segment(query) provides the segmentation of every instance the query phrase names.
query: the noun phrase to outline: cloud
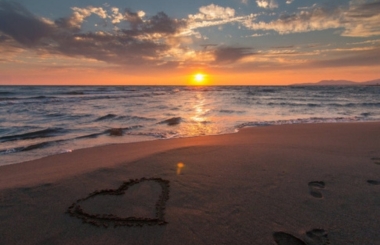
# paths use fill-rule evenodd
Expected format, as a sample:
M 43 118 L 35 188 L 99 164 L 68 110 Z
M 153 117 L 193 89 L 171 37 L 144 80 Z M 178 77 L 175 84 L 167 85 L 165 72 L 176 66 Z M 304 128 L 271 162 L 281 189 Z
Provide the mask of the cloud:
M 336 58 L 332 59 L 316 60 L 311 61 L 307 64 L 313 67 L 342 67 L 365 66 L 376 66 L 380 65 L 380 47 L 374 47 L 372 48 L 368 48 L 361 50 L 360 49 L 351 51 L 344 51 L 344 57 Z
M 278 19 L 268 22 L 263 21 L 259 22 L 248 21 L 242 22 L 246 27 L 253 30 L 272 30 L 282 34 L 316 31 L 319 30 L 334 29 L 341 28 L 345 30 L 342 33 L 343 36 L 350 36 L 363 37 L 380 35 L 380 1 L 368 3 L 364 1 L 361 1 L 354 4 L 352 2 L 348 8 L 338 7 L 333 8 L 329 7 L 323 7 L 315 5 L 309 8 L 303 8 L 300 12 L 291 14 L 282 14 Z
M 0 36 L 5 40 L 12 38 L 11 42 L 16 42 L 29 48 L 33 47 L 36 52 L 47 54 L 58 54 L 71 57 L 75 57 L 91 59 L 124 66 L 131 65 L 145 64 L 155 66 L 165 63 L 162 59 L 172 46 L 179 46 L 176 42 L 176 37 L 187 24 L 184 20 L 173 19 L 162 12 L 142 20 L 145 15 L 143 11 L 134 12 L 130 10 L 125 10 L 122 21 L 129 23 L 130 28 L 121 29 L 114 32 L 82 32 L 81 25 L 86 18 L 93 14 L 98 16 L 103 19 L 109 18 L 110 15 L 102 8 L 98 8 L 90 6 L 85 8 L 72 8 L 73 14 L 68 17 L 62 18 L 52 21 L 35 16 L 21 5 L 17 3 L 8 1 L 0 1 Z M 120 17 L 120 10 L 113 8 L 110 19 L 114 20 Z
M 199 8 L 199 13 L 198 13 L 194 15 L 188 15 L 189 19 L 194 20 L 207 20 L 224 19 L 228 19 L 234 17 L 235 13 L 235 10 L 231 8 L 227 7 L 226 8 L 213 4 L 211 4 L 207 6 L 203 6 Z
M 152 17 L 148 20 L 144 22 L 141 28 L 142 31 L 148 33 L 156 33 L 173 34 L 177 33 L 180 29 L 185 28 L 187 24 L 186 21 L 173 19 L 168 16 L 163 12 L 159 12 L 158 14 Z
M 120 23 L 124 18 L 124 16 L 119 12 L 119 8 L 113 7 L 111 9 L 112 13 L 111 18 L 111 22 L 114 24 Z
M 229 69 L 235 72 L 244 72 L 256 70 L 263 71 L 272 71 L 306 69 L 312 69 L 342 67 L 375 67 L 380 65 L 380 59 L 377 58 L 380 56 L 380 48 L 377 46 L 360 49 L 344 49 L 338 50 L 334 49 L 320 50 L 316 50 L 309 52 L 299 52 L 295 49 L 277 48 L 266 50 L 258 50 L 254 53 L 241 58 L 238 65 L 227 66 L 226 64 L 221 63 L 219 67 L 224 70 Z M 310 58 L 318 55 L 318 59 Z
M 67 29 L 78 31 L 81 29 L 81 26 L 85 19 L 93 14 L 97 15 L 98 16 L 103 19 L 105 19 L 109 17 L 106 12 L 103 8 L 99 7 L 87 6 L 89 7 L 83 8 L 74 7 L 72 8 L 73 12 L 72 15 L 68 18 L 62 18 L 58 19 L 55 23 L 61 27 Z
M 343 26 L 346 28 L 342 35 L 345 36 L 359 36 L 363 37 L 370 36 L 380 35 L 380 1 L 366 3 L 364 0 L 364 3 L 352 3 L 348 11 L 344 12 L 344 19 Z
M 238 23 L 258 33 L 251 36 L 273 35 L 273 31 L 282 34 L 331 29 L 339 29 L 340 34 L 346 36 L 367 36 L 380 35 L 380 24 L 379 20 L 380 10 L 380 2 L 355 1 L 346 6 L 330 8 L 316 5 L 303 9 L 291 14 L 273 15 L 274 20 L 266 22 L 262 21 L 256 22 L 256 14 L 244 15 L 237 15 L 233 8 L 220 6 L 213 4 L 200 7 L 199 12 L 189 16 L 185 19 L 173 19 L 163 12 L 147 16 L 144 11 L 134 11 L 130 9 L 121 9 L 113 7 L 96 7 L 90 6 L 83 8 L 72 7 L 72 14 L 62 18 L 51 20 L 34 15 L 18 3 L 11 1 L 0 1 L 0 49 L 2 54 L 7 50 L 7 57 L 1 57 L 7 60 L 13 59 L 12 52 L 16 54 L 27 50 L 31 53 L 35 51 L 36 57 L 41 54 L 70 57 L 102 62 L 122 68 L 133 66 L 167 68 L 197 66 L 201 65 L 217 67 L 228 67 L 232 69 L 248 69 L 254 67 L 273 67 L 272 65 L 291 67 L 301 67 L 301 64 L 313 64 L 317 66 L 338 66 L 343 63 L 348 66 L 356 64 L 378 64 L 379 50 L 358 50 L 328 51 L 319 50 L 314 46 L 312 51 L 300 52 L 303 48 L 297 48 L 290 45 L 280 45 L 264 50 L 253 49 L 248 47 L 240 47 L 214 44 L 197 50 L 193 45 L 203 43 L 194 38 L 204 38 L 197 29 L 211 26 L 219 26 L 230 23 Z M 84 31 L 82 25 L 92 14 L 114 25 L 101 31 Z M 315 61 L 309 58 L 319 54 L 337 58 Z M 117 27 L 113 32 L 111 27 Z
M 235 16 L 235 10 L 229 7 L 223 7 L 213 4 L 207 6 L 203 6 L 199 8 L 199 13 L 192 15 L 188 15 L 187 24 L 188 28 L 181 34 L 186 35 L 193 35 L 197 34 L 193 30 L 200 28 L 208 27 L 213 26 L 219 26 L 230 23 L 237 22 L 242 22 L 249 21 L 253 20 L 256 16 L 255 14 L 252 14 L 244 16 Z
M 331 28 L 337 28 L 341 27 L 340 19 L 341 17 L 341 12 L 319 7 L 309 11 L 302 11 L 296 14 L 285 14 L 281 15 L 279 19 L 269 22 L 263 22 L 253 23 L 247 26 L 249 28 L 255 30 L 273 30 L 281 34 L 284 34 L 300 32 L 306 32 L 318 30 L 323 30 Z
M 78 34 L 60 41 L 57 46 L 47 50 L 51 53 L 57 53 L 62 55 L 89 58 L 110 63 L 125 65 L 137 64 L 149 64 L 154 65 L 155 61 L 159 57 L 160 53 L 168 49 L 167 44 L 161 44 L 146 40 L 141 40 L 131 35 L 127 35 L 123 33 L 119 33 L 118 35 L 111 35 L 103 33 L 87 33 L 85 34 Z
M 1 35 L 0 33 L 0 43 L 4 42 L 10 39 L 10 38 L 5 35 Z
M 53 26 L 49 23 L 45 21 L 41 18 L 36 17 L 20 4 L 16 2 L 4 1 L 0 1 L 0 31 L 7 35 L 8 35 L 18 42 L 24 45 L 28 46 L 32 46 L 39 42 L 42 38 L 50 34 L 53 30 Z
M 258 6 L 259 7 L 263 8 L 267 8 L 271 9 L 278 8 L 278 5 L 276 1 L 274 0 L 256 0 L 256 2 Z
M 214 57 L 215 59 L 215 63 L 220 64 L 232 63 L 237 61 L 247 56 L 252 55 L 253 55 L 252 48 L 236 47 L 221 46 L 213 50 Z
M 143 21 L 141 16 L 136 12 L 134 12 L 128 9 L 126 9 L 124 15 L 124 20 L 128 22 L 129 22 L 130 28 L 134 30 L 138 29 L 139 25 L 143 24 Z
M 154 65 L 160 63 L 160 57 L 171 48 L 167 41 L 176 34 L 187 24 L 184 21 L 172 19 L 162 12 L 151 17 L 144 21 L 141 18 L 142 14 L 136 13 L 127 9 L 123 20 L 130 22 L 130 29 L 122 29 L 114 33 L 99 32 L 95 33 L 91 32 L 87 33 L 78 33 L 61 40 L 56 40 L 58 46 L 53 48 L 52 52 L 58 52 L 64 55 L 75 56 L 80 56 L 113 63 L 125 65 L 149 64 Z
M 286 46 L 276 46 L 270 47 L 273 49 L 290 49 L 295 48 L 294 45 L 288 45 Z
M 286 4 L 290 4 L 293 3 L 294 0 L 286 0 Z

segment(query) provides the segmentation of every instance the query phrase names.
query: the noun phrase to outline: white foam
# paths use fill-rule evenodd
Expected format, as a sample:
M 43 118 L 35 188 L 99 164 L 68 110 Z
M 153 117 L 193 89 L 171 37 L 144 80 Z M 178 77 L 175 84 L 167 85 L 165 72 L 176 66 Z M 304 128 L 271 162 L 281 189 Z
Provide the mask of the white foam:
M 62 149 L 64 150 L 60 150 L 59 153 L 70 153 L 73 151 L 70 149 Z
M 358 122 L 371 121 L 363 117 L 338 117 L 328 118 L 312 117 L 310 118 L 304 118 L 294 119 L 284 120 L 262 121 L 258 121 L 246 122 L 237 126 L 237 128 L 249 127 L 262 126 L 282 125 L 291 124 L 300 124 L 321 123 L 329 123 L 350 122 Z

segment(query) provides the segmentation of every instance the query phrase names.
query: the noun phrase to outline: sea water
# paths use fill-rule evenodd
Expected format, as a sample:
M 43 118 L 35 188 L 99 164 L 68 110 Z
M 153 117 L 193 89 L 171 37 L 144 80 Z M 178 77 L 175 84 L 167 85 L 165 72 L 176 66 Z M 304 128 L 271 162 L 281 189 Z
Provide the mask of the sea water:
M 380 86 L 280 86 L 276 87 L 260 86 L 206 86 L 202 87 L 178 86 L 0 86 L 0 165 L 11 164 L 39 158 L 49 155 L 70 152 L 76 149 L 107 144 L 133 142 L 162 139 L 233 133 L 246 126 L 264 126 L 301 123 L 308 123 L 380 121 Z M 115 129 L 121 136 L 112 136 L 110 129 Z

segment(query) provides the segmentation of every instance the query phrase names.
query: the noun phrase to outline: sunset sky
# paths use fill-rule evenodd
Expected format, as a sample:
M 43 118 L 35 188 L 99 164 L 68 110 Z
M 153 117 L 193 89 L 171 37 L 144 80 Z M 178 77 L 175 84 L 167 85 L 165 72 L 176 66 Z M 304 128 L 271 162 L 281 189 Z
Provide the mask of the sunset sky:
M 86 0 L 80 1 L 34 0 L 0 1 L 0 84 L 47 84 L 108 85 L 120 84 L 183 85 L 195 83 L 194 74 L 204 74 L 205 84 L 216 85 L 281 85 L 304 82 L 316 82 L 323 79 L 343 79 L 357 81 L 366 81 L 380 78 L 380 0 L 336 0 L 332 1 L 298 0 L 223 0 L 208 1 L 200 0 L 185 1 L 163 0 L 152 1 L 142 0 Z

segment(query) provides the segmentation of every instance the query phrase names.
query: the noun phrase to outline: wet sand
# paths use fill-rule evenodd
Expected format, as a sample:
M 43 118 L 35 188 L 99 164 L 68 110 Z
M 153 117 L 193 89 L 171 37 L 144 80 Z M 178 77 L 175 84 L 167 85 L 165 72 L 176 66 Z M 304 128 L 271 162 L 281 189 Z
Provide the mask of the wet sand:
M 79 150 L 28 162 L 0 167 L 0 244 L 278 244 L 282 245 L 305 244 L 379 244 L 380 238 L 380 183 L 380 123 L 347 123 L 334 124 L 286 125 L 243 129 L 236 134 L 188 138 L 103 146 Z

